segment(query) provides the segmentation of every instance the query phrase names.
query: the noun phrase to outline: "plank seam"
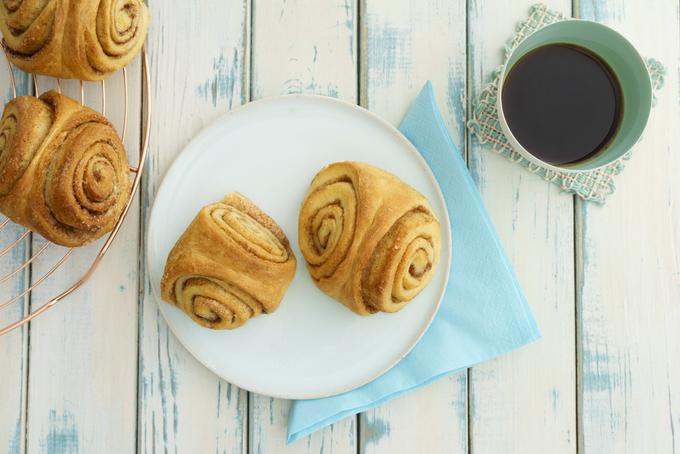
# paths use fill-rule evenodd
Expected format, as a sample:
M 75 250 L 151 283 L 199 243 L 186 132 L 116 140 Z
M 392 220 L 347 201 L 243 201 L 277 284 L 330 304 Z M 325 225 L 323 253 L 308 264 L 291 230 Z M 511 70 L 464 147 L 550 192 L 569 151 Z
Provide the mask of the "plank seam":
M 31 335 L 31 329 L 32 323 L 29 322 L 26 326 L 24 332 L 26 337 L 25 360 L 25 380 L 24 385 L 25 389 L 23 398 L 24 440 L 23 453 L 29 452 L 28 447 L 28 423 L 29 401 L 29 383 Z M 33 235 L 31 232 L 26 240 L 26 258 L 31 257 L 33 248 Z M 32 298 L 32 292 L 29 292 L 23 302 L 24 308 L 23 313 L 31 312 Z M 33 263 L 31 263 L 28 268 L 24 281 L 29 287 L 32 280 L 33 268 Z
M 576 433 L 576 453 L 585 452 L 582 439 L 583 423 L 582 413 L 583 403 L 583 364 L 582 357 L 583 353 L 582 346 L 583 337 L 582 310 L 582 298 L 583 276 L 582 262 L 583 258 L 583 228 L 582 207 L 581 202 L 578 198 L 574 196 L 574 263 L 574 293 L 575 302 L 574 306 L 575 326 L 575 380 L 575 411 L 576 423 L 575 427 Z
M 244 24 L 245 22 L 243 39 L 244 53 L 243 72 L 242 83 L 244 86 L 241 91 L 242 104 L 252 101 L 253 95 L 253 84 L 252 80 L 253 74 L 253 51 L 254 47 L 253 42 L 254 16 L 255 0 L 244 0 L 245 11 Z M 246 390 L 245 403 L 245 411 L 243 416 L 242 439 L 242 448 L 244 453 L 251 453 L 251 441 L 251 393 Z
M 463 153 L 463 158 L 468 168 L 469 166 L 470 144 L 471 135 L 466 126 L 470 119 L 472 92 L 471 73 L 472 69 L 472 61 L 470 49 L 470 0 L 465 0 L 465 50 L 466 54 L 465 59 L 465 87 L 464 91 L 465 95 L 465 116 L 463 140 L 464 140 Z M 471 396 L 472 392 L 470 384 L 472 383 L 472 368 L 468 367 L 465 372 L 466 420 L 466 440 L 467 442 L 466 453 L 471 454 L 473 449 L 472 444 L 472 430 L 471 405 L 472 401 Z
M 466 127 L 470 119 L 472 93 L 471 72 L 472 63 L 469 50 L 470 46 L 470 0 L 465 0 L 465 50 L 466 54 L 465 61 L 466 66 L 465 77 L 465 87 L 464 91 L 465 95 L 465 119 L 463 139 L 464 139 L 463 156 L 466 163 L 468 165 L 469 157 L 470 140 L 471 136 Z
M 574 280 L 574 327 L 575 357 L 574 355 L 575 366 L 574 370 L 575 376 L 574 384 L 575 388 L 575 442 L 576 454 L 585 452 L 581 433 L 583 429 L 582 406 L 582 401 L 583 397 L 582 392 L 582 368 L 583 366 L 581 358 L 582 352 L 582 322 L 581 318 L 582 297 L 581 290 L 583 283 L 583 270 L 581 265 L 583 258 L 583 235 L 582 202 L 579 197 L 573 196 L 573 220 Z M 575 18 L 579 16 L 580 5 L 578 0 L 572 0 L 571 7 L 571 17 Z
M 253 35 L 255 11 L 255 0 L 244 0 L 246 7 L 246 15 L 245 20 L 246 26 L 244 32 L 244 58 L 247 58 L 247 62 L 243 63 L 244 70 L 243 83 L 247 86 L 241 91 L 244 93 L 243 98 L 244 103 L 253 101 L 253 87 L 254 85 L 252 80 L 253 74 L 253 51 L 254 47 L 253 42 Z
M 135 390 L 136 394 L 135 415 L 136 420 L 135 431 L 135 447 L 136 453 L 141 453 L 141 448 L 140 432 L 142 423 L 141 417 L 141 394 L 140 390 L 142 385 L 142 367 L 139 366 L 142 359 L 142 345 L 141 340 L 143 328 L 143 310 L 145 290 L 145 285 L 147 277 L 146 270 L 146 241 L 144 215 L 144 206 L 143 199 L 147 197 L 149 172 L 149 166 L 147 166 L 147 170 L 142 179 L 139 189 L 139 196 L 138 245 L 140 252 L 138 256 L 137 291 L 137 319 L 136 342 L 137 347 L 136 352 L 137 356 L 136 367 L 137 367 L 136 376 L 137 380 Z M 139 131 L 140 129 L 139 142 L 139 150 L 143 146 L 145 109 L 145 103 L 146 97 L 150 97 L 151 93 L 145 93 L 143 85 L 142 69 L 140 65 L 139 89 L 141 94 Z M 145 158 L 150 161 L 150 155 Z M 139 161 L 138 166 L 142 164 Z
M 575 420 L 576 453 L 584 452 L 582 444 L 582 439 L 581 434 L 583 426 L 583 419 L 581 416 L 583 395 L 582 394 L 582 368 L 583 366 L 581 358 L 582 352 L 582 322 L 581 318 L 582 310 L 581 291 L 583 280 L 583 271 L 581 266 L 583 255 L 581 203 L 575 195 L 573 205 L 574 228 L 573 231 L 574 255 L 574 309 L 575 369 Z
M 365 43 L 363 42 L 367 36 L 362 30 L 363 12 L 365 9 L 364 0 L 356 0 L 356 9 L 354 29 L 355 41 L 356 77 L 356 97 L 355 102 L 359 105 L 368 108 L 366 101 L 366 95 L 364 92 L 368 80 L 364 81 L 364 77 L 367 77 L 367 65 L 364 64 L 363 59 L 366 54 L 363 50 Z M 355 452 L 358 454 L 362 453 L 361 419 L 365 412 L 360 412 L 354 416 L 355 422 Z
M 25 332 L 26 339 L 25 370 L 25 390 L 23 400 L 24 412 L 23 410 L 24 424 L 24 435 L 23 452 L 26 453 L 30 452 L 28 448 L 29 436 L 29 407 L 30 373 L 31 332 L 32 322 L 30 322 L 26 325 Z M 33 246 L 33 233 L 31 232 L 25 241 L 26 247 L 25 246 L 26 259 L 32 256 Z M 30 313 L 33 299 L 32 292 L 29 292 L 23 299 L 24 309 L 23 313 Z M 26 276 L 24 280 L 27 286 L 31 285 L 33 277 L 33 268 L 34 264 L 32 261 L 27 268 Z M 36 95 L 36 90 L 35 85 L 27 81 L 29 95 Z M 28 80 L 28 74 L 24 75 Z
M 671 436 L 671 442 L 672 454 L 676 454 L 675 429 L 675 424 L 673 418 L 671 393 L 670 392 L 670 386 L 669 384 L 668 391 L 668 404 L 670 424 Z M 679 24 L 680 22 L 680 0 L 678 0 L 677 16 L 676 18 Z M 678 37 L 680 41 L 680 32 Z M 671 384 L 669 379 L 668 378 L 668 383 Z M 668 375 L 668 369 L 667 372 Z
M 367 74 L 368 66 L 367 58 L 368 54 L 367 49 L 368 44 L 367 39 L 368 35 L 365 28 L 363 13 L 366 9 L 365 0 L 357 0 L 356 5 L 357 10 L 356 17 L 355 31 L 356 39 L 356 54 L 357 76 L 357 103 L 361 106 L 368 109 L 367 88 Z

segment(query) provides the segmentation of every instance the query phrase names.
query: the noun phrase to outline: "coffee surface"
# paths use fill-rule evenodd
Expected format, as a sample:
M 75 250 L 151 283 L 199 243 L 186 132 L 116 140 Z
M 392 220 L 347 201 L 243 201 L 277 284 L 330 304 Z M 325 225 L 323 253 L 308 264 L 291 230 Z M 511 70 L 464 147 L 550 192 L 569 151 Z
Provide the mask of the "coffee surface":
M 563 44 L 549 44 L 529 52 L 514 64 L 507 74 L 501 94 L 504 114 L 508 125 L 514 136 L 526 150 L 542 161 L 555 165 L 574 163 L 590 157 L 605 148 L 618 129 L 622 108 L 621 90 L 617 78 L 608 66 L 596 55 L 578 46 Z

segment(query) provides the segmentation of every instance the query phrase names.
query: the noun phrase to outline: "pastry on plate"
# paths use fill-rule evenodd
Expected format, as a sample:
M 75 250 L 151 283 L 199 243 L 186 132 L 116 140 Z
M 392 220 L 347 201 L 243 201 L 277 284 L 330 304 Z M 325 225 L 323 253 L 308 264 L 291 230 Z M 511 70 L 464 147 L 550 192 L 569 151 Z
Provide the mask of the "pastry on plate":
M 378 312 L 395 312 L 401 309 L 429 283 L 439 260 L 441 247 L 440 224 L 426 198 L 410 186 L 395 176 L 375 167 L 360 162 L 341 162 L 329 165 L 320 171 L 313 180 L 301 208 L 299 218 L 299 245 L 306 261 L 309 272 L 318 288 L 356 313 L 364 316 Z
M 161 295 L 163 300 L 175 305 L 186 313 L 198 324 L 213 329 L 231 329 L 240 327 L 250 319 L 261 314 L 275 312 L 295 274 L 296 260 L 287 238 L 276 222 L 251 202 L 239 193 L 230 193 L 222 201 L 203 207 L 173 247 L 168 257 L 161 282 Z
M 126 66 L 141 50 L 147 34 L 149 19 L 148 10 L 143 0 L 5 0 L 0 3 L 0 29 L 3 35 L 3 44 L 12 63 L 27 72 L 63 78 L 98 80 L 106 78 L 109 74 Z
M 73 247 L 83 245 L 111 231 L 121 215 L 130 195 L 131 184 L 128 163 L 123 145 L 116 131 L 106 118 L 97 112 L 55 91 L 49 91 L 38 98 L 30 96 L 18 97 L 7 104 L 0 122 L 0 212 L 15 222 L 25 226 L 56 244 Z

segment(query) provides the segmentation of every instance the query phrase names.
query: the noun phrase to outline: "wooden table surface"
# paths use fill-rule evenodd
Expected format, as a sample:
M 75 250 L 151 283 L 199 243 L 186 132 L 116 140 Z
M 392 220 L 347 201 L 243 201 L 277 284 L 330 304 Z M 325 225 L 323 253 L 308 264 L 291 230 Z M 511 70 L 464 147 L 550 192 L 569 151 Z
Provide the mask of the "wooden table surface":
M 0 452 L 97 453 L 163 452 L 186 453 L 556 453 L 680 453 L 680 39 L 679 0 L 549 0 L 548 5 L 569 15 L 604 22 L 627 35 L 645 56 L 657 57 L 667 65 L 666 81 L 644 136 L 605 207 L 582 202 L 481 147 L 464 129 L 471 102 L 501 61 L 502 47 L 518 21 L 525 18 L 533 0 L 207 0 L 198 2 L 149 0 L 153 21 L 148 39 L 154 109 L 147 174 L 142 192 L 105 262 L 85 288 L 26 328 L 0 339 Z M 427 79 L 432 80 L 451 135 L 464 155 L 544 334 L 539 342 L 431 385 L 325 429 L 285 448 L 288 402 L 246 392 L 219 379 L 193 359 L 169 331 L 150 294 L 143 257 L 145 228 L 155 193 L 166 169 L 190 138 L 217 116 L 250 100 L 285 93 L 320 93 L 360 104 L 397 124 Z M 141 128 L 141 67 L 138 60 L 129 68 L 131 114 L 126 146 L 132 155 L 139 149 Z M 77 259 L 56 278 L 42 284 L 29 301 L 0 314 L 4 322 L 44 299 L 79 275 Z M 120 77 L 107 84 L 111 117 L 123 115 L 113 96 L 121 90 Z M 41 272 L 35 269 L 9 288 L 2 286 L 2 296 L 19 289 Z M 3 272 L 21 261 L 30 244 L 0 264 Z M 0 91 L 10 97 L 8 70 L 2 68 Z M 20 93 L 34 90 L 27 76 L 18 75 Z M 87 83 L 88 102 L 95 103 L 95 87 Z

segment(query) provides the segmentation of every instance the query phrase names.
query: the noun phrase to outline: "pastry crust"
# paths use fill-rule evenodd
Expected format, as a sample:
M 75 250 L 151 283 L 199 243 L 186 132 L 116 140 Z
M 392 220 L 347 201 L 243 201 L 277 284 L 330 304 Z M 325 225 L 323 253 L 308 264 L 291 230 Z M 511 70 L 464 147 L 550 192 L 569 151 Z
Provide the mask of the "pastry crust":
M 12 63 L 27 72 L 57 77 L 90 80 L 104 79 L 111 73 L 126 66 L 140 51 L 147 35 L 149 19 L 148 9 L 142 0 L 1 0 L 0 5 L 0 29 L 3 35 L 3 43 Z
M 37 98 L 28 96 L 15 98 L 6 105 L 0 124 L 0 211 L 15 222 L 25 226 L 56 244 L 73 247 L 82 245 L 100 237 L 112 229 L 122 213 L 130 194 L 130 179 L 128 163 L 123 145 L 114 128 L 102 115 L 55 91 L 50 91 Z
M 393 175 L 367 164 L 356 162 L 342 162 L 328 165 L 316 175 L 302 205 L 299 218 L 299 244 L 314 282 L 324 292 L 358 314 L 367 315 L 379 312 L 396 312 L 405 306 L 429 283 L 439 259 L 441 246 L 440 225 L 427 200 L 414 189 Z
M 271 313 L 277 309 L 295 273 L 296 261 L 288 240 L 276 222 L 240 193 L 230 193 L 220 202 L 203 207 L 176 243 L 168 257 L 161 282 L 161 295 L 164 300 L 179 307 L 200 325 L 214 329 L 231 329 L 240 327 L 251 318 L 263 313 Z

